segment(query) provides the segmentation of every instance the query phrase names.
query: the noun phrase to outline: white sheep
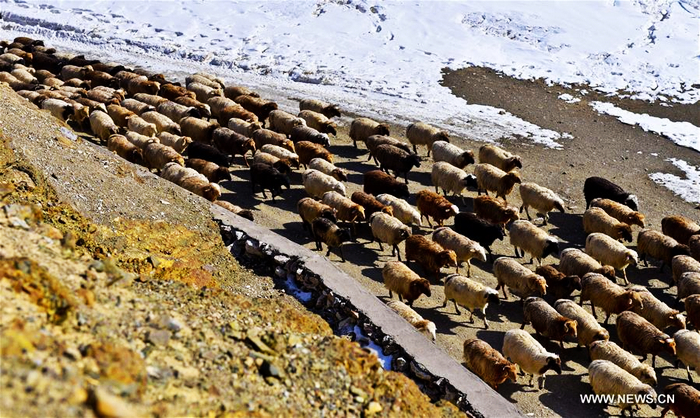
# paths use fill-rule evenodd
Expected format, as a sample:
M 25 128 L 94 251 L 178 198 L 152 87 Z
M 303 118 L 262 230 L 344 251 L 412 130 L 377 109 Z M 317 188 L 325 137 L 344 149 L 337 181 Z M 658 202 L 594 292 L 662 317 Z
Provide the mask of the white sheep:
M 485 329 L 490 328 L 486 316 L 486 309 L 489 303 L 496 304 L 500 303 L 497 291 L 480 283 L 463 276 L 456 274 L 448 276 L 445 280 L 445 285 L 444 290 L 445 298 L 442 307 L 445 308 L 449 300 L 453 300 L 456 313 L 461 314 L 457 306 L 458 304 L 469 310 L 470 314 L 469 322 L 473 324 L 473 310 L 479 309 L 483 317 L 484 325 Z
M 526 331 L 518 329 L 511 329 L 506 332 L 503 344 L 503 352 L 504 356 L 518 365 L 522 371 L 531 375 L 529 383 L 531 385 L 535 376 L 539 376 L 539 388 L 542 389 L 544 385 L 546 371 L 553 370 L 561 375 L 561 361 L 559 356 L 551 352 L 547 352 L 541 344 Z
M 440 161 L 433 164 L 431 174 L 432 183 L 435 188 L 435 192 L 438 193 L 438 188 L 442 188 L 444 196 L 447 196 L 447 191 L 451 192 L 455 195 L 460 195 L 464 204 L 464 198 L 462 194 L 464 190 L 467 186 L 470 179 L 469 175 L 463 170 L 447 162 Z
M 347 181 L 347 170 L 337 167 L 332 163 L 322 158 L 314 158 L 308 163 L 308 168 L 317 170 L 325 174 L 329 175 L 333 177 L 339 181 Z
M 426 145 L 428 150 L 427 154 L 429 158 L 433 143 L 439 141 L 449 142 L 449 136 L 447 132 L 421 122 L 417 122 L 409 125 L 406 131 L 406 137 L 413 146 L 414 153 L 417 153 L 416 145 Z
M 602 233 L 590 233 L 586 239 L 585 252 L 603 265 L 608 265 L 614 268 L 622 271 L 624 282 L 629 285 L 626 275 L 626 267 L 631 264 L 636 265 L 638 261 L 638 257 L 637 252 L 628 248 L 623 244 L 612 238 Z
M 337 133 L 336 128 L 336 124 L 323 114 L 310 110 L 303 110 L 297 115 L 301 118 L 305 120 L 307 126 L 316 130 L 321 133 L 330 134 L 335 136 Z
M 493 274 L 497 279 L 498 285 L 495 290 L 503 289 L 504 298 L 508 298 L 505 287 L 508 286 L 511 292 L 522 299 L 524 299 L 537 293 L 541 295 L 545 295 L 547 286 L 545 278 L 537 274 L 523 266 L 515 260 L 507 257 L 500 257 L 493 263 Z
M 557 194 L 551 190 L 532 182 L 520 183 L 519 190 L 522 202 L 520 209 L 520 214 L 524 209 L 529 221 L 531 219 L 528 208 L 532 207 L 537 211 L 538 215 L 542 214 L 544 218 L 544 224 L 547 225 L 549 217 L 549 213 L 555 209 L 563 213 L 565 212 L 563 200 Z
M 511 171 L 516 168 L 522 168 L 522 161 L 520 156 L 512 154 L 496 146 L 487 144 L 480 147 L 478 156 L 480 164 L 489 164 L 507 172 Z
M 206 101 L 206 104 L 210 106 L 211 113 L 214 118 L 219 118 L 223 109 L 232 106 L 236 107 L 241 106 L 233 100 L 227 97 L 219 96 L 213 96 Z
M 533 224 L 529 221 L 525 220 L 516 220 L 509 226 L 510 243 L 515 247 L 515 256 L 520 257 L 517 249 L 522 249 L 523 253 L 523 257 L 526 251 L 531 257 L 531 264 L 536 258 L 539 264 L 541 264 L 541 260 L 551 254 L 557 255 L 559 250 L 558 240 Z
M 641 362 L 637 357 L 614 342 L 607 340 L 601 340 L 590 343 L 589 350 L 591 360 L 606 360 L 611 362 L 630 373 L 644 383 L 654 386 L 657 386 L 657 377 L 654 368 L 647 364 Z
M 148 144 L 155 143 L 160 143 L 159 138 L 155 137 L 147 136 L 137 133 L 133 131 L 127 131 L 126 136 L 127 140 L 136 146 L 141 149 L 145 149 Z
M 262 124 L 259 122 L 250 122 L 237 118 L 232 118 L 228 120 L 227 127 L 232 130 L 236 132 L 249 138 L 252 138 L 254 132 L 259 129 L 262 129 Z
M 596 207 L 592 207 L 585 211 L 582 219 L 584 232 L 587 234 L 598 232 L 603 233 L 619 241 L 624 241 L 630 242 L 633 240 L 631 227 L 625 223 L 619 221 L 606 213 L 603 209 Z
M 306 126 L 306 121 L 302 118 L 293 115 L 282 110 L 277 109 L 271 111 L 268 118 L 270 129 L 288 136 L 291 135 L 292 129 L 298 126 Z
M 105 143 L 111 135 L 119 133 L 119 128 L 108 114 L 99 110 L 95 110 L 90 113 L 89 119 L 91 130 L 101 141 Z
M 73 106 L 66 102 L 62 100 L 53 98 L 49 98 L 41 102 L 41 108 L 48 111 L 56 118 L 60 120 L 65 121 L 71 116 L 73 115 Z
M 421 216 L 417 209 L 411 205 L 405 200 L 386 193 L 377 196 L 377 200 L 383 204 L 393 207 L 394 216 L 406 225 L 414 225 L 422 226 Z
M 507 203 L 507 195 L 510 194 L 513 189 L 515 184 L 521 183 L 520 175 L 516 172 L 506 172 L 490 164 L 480 164 L 475 165 L 474 171 L 477 181 L 478 192 L 480 195 L 483 190 L 488 196 L 488 191 L 496 191 L 496 197 L 502 197 Z
M 193 142 L 191 138 L 186 136 L 176 135 L 169 132 L 163 131 L 157 137 L 160 143 L 170 146 L 178 152 L 181 153 Z
M 432 145 L 433 160 L 436 162 L 442 161 L 447 162 L 458 168 L 462 169 L 468 165 L 475 162 L 473 152 L 470 150 L 464 150 L 457 146 L 448 142 L 440 140 L 441 141 L 435 141 Z
M 205 176 L 192 168 L 187 167 L 183 167 L 176 163 L 172 162 L 166 164 L 161 171 L 160 176 L 165 179 L 179 185 L 183 180 L 189 177 L 196 177 L 202 180 L 208 180 Z
M 285 148 L 276 145 L 270 144 L 264 144 L 260 149 L 260 151 L 273 155 L 283 160 L 288 160 L 292 165 L 299 166 L 299 156 L 295 153 Z
M 683 330 L 678 330 L 673 336 L 676 346 L 676 353 L 678 360 L 684 364 L 688 375 L 688 379 L 693 382 L 690 372 L 690 368 L 694 369 L 696 373 L 700 373 L 700 335 L 697 331 Z
M 354 147 L 357 148 L 357 141 L 364 142 L 370 135 L 389 135 L 389 127 L 385 125 L 368 118 L 357 118 L 352 121 L 350 128 L 349 135 L 353 142 Z
M 197 100 L 203 103 L 207 103 L 211 97 L 219 96 L 223 96 L 223 90 L 219 87 L 215 87 L 198 82 L 192 82 L 187 84 L 187 90 L 194 92 Z
M 633 286 L 629 289 L 638 293 L 642 300 L 642 307 L 636 306 L 631 310 L 638 314 L 650 322 L 660 330 L 663 330 L 668 327 L 673 327 L 679 329 L 685 329 L 686 325 L 685 317 L 677 310 L 671 308 L 665 303 L 656 298 L 645 286 Z
M 646 399 L 646 395 L 653 399 L 656 399 L 656 394 L 651 386 L 643 383 L 630 373 L 611 362 L 606 360 L 594 360 L 588 367 L 590 383 L 593 389 L 594 393 L 601 395 L 639 395 L 633 399 Z M 623 400 L 617 404 L 623 411 L 632 406 L 634 404 L 626 403 L 625 400 L 634 400 L 630 397 L 615 397 L 611 398 L 618 401 Z
M 370 217 L 369 221 L 372 232 L 373 238 L 378 241 L 380 250 L 383 250 L 382 242 L 392 246 L 392 255 L 397 254 L 399 262 L 401 260 L 400 256 L 400 252 L 398 248 L 398 244 L 408 238 L 411 234 L 411 229 L 396 218 L 383 212 L 376 212 Z
M 157 127 L 154 123 L 150 123 L 145 120 L 137 115 L 133 115 L 127 118 L 127 122 L 128 130 L 134 132 L 147 136 L 152 137 L 156 136 L 158 132 Z
M 302 179 L 305 190 L 311 197 L 320 198 L 328 191 L 335 191 L 344 197 L 346 194 L 346 189 L 344 185 L 334 178 L 319 171 L 312 169 L 307 169 L 302 175 Z
M 587 346 L 594 341 L 609 339 L 609 332 L 597 322 L 596 318 L 580 306 L 573 301 L 568 299 L 560 299 L 555 302 L 554 308 L 563 316 L 577 321 L 577 332 L 578 346 L 582 345 Z
M 384 266 L 382 270 L 382 276 L 385 287 L 389 290 L 390 299 L 395 291 L 399 296 L 399 300 L 406 299 L 409 307 L 422 293 L 429 297 L 431 296 L 430 284 L 428 280 L 420 277 L 402 262 L 398 261 L 389 261 Z
M 302 99 L 299 103 L 299 107 L 301 111 L 310 110 L 324 115 L 329 118 L 336 117 L 340 117 L 340 111 L 337 105 L 333 105 L 323 101 L 314 99 Z
M 440 227 L 434 231 L 432 237 L 433 241 L 439 244 L 445 249 L 454 251 L 456 255 L 458 264 L 455 271 L 459 274 L 459 265 L 466 261 L 468 268 L 466 277 L 470 277 L 471 265 L 470 260 L 474 258 L 486 263 L 486 250 L 477 242 L 470 239 L 465 236 L 454 231 L 448 227 Z
M 672 275 L 674 283 L 678 282 L 682 274 L 686 272 L 700 272 L 700 261 L 696 260 L 692 257 L 687 255 L 677 255 L 673 257 L 671 265 L 672 271 Z
M 581 277 L 588 273 L 598 273 L 615 282 L 616 278 L 615 269 L 611 266 L 607 265 L 603 266 L 596 260 L 581 250 L 574 248 L 568 248 L 561 251 L 560 255 L 559 270 L 566 275 L 575 275 Z
M 428 338 L 432 339 L 432 341 L 436 341 L 436 326 L 434 322 L 426 320 L 411 308 L 411 307 L 400 301 L 393 300 L 386 303 L 388 306 L 397 313 L 419 331 Z
M 160 173 L 162 177 L 180 186 L 193 193 L 203 197 L 211 201 L 216 201 L 221 194 L 220 186 L 215 183 L 210 183 L 206 177 L 192 169 L 180 166 L 178 163 L 171 162 L 164 165 Z
M 151 111 L 149 112 L 145 112 L 140 115 L 141 118 L 147 122 L 155 124 L 158 133 L 167 132 L 176 135 L 180 135 L 181 133 L 180 125 L 174 122 L 166 116 L 156 111 Z
M 648 265 L 647 260 L 647 255 L 661 261 L 659 271 L 662 271 L 664 265 L 671 265 L 673 257 L 677 255 L 689 255 L 689 246 L 680 243 L 673 238 L 661 232 L 649 229 L 643 229 L 638 233 L 637 240 L 637 251 L 646 265 Z

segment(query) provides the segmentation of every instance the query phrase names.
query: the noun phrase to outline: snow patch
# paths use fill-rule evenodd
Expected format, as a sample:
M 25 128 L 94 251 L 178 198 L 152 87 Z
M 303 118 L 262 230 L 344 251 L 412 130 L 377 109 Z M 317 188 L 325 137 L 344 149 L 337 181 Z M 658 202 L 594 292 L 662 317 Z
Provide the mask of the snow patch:
M 685 173 L 685 179 L 669 173 L 655 173 L 648 175 L 653 181 L 667 188 L 684 200 L 693 203 L 700 204 L 700 168 L 691 165 L 683 160 L 673 159 L 666 159 Z

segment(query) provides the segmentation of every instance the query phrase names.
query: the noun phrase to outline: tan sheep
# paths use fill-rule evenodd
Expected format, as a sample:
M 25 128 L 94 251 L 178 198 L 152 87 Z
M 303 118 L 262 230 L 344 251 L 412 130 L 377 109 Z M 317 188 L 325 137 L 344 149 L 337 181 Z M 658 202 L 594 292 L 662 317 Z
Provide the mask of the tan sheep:
M 692 236 L 689 241 L 688 244 L 690 251 L 690 255 L 695 259 L 699 261 L 700 261 L 700 234 L 695 234 L 697 235 Z
M 286 135 L 279 133 L 266 129 L 259 129 L 254 131 L 252 137 L 255 142 L 257 148 L 259 149 L 268 144 L 276 145 L 287 149 L 293 152 L 296 152 L 294 143 L 291 140 L 287 139 Z
M 138 115 L 133 115 L 127 118 L 127 126 L 129 131 L 135 132 L 145 136 L 155 137 L 158 132 L 156 125 L 152 123 L 146 121 Z
M 217 200 L 213 203 L 235 214 L 251 221 L 255 221 L 252 210 L 244 209 L 239 206 L 226 201 L 221 200 Z
M 140 149 L 144 150 L 148 144 L 156 142 L 160 142 L 157 137 L 151 137 L 140 134 L 129 130 L 126 134 L 126 139 Z
M 700 225 L 692 220 L 683 216 L 677 215 L 672 216 L 667 216 L 662 219 L 661 224 L 663 233 L 677 240 L 681 244 L 688 244 L 690 238 L 694 235 L 700 234 Z
M 357 141 L 364 142 L 370 135 L 389 135 L 389 127 L 385 125 L 368 118 L 357 118 L 352 121 L 350 128 L 349 135 L 353 142 L 354 147 L 357 148 Z
M 679 301 L 691 295 L 700 294 L 700 272 L 687 272 L 682 274 L 678 282 L 677 287 L 677 294 L 676 301 Z
M 541 264 L 542 259 L 551 254 L 558 255 L 559 249 L 558 240 L 533 224 L 526 220 L 516 220 L 509 225 L 510 242 L 514 247 L 516 257 L 521 257 L 526 253 L 530 254 L 531 258 L 530 263 L 533 263 L 535 259 Z M 518 249 L 522 250 L 523 254 L 519 256 Z
M 108 149 L 128 161 L 134 163 L 142 163 L 142 151 L 140 149 L 130 142 L 122 135 L 116 134 L 110 136 L 107 141 L 107 145 Z
M 144 161 L 149 168 L 154 168 L 160 170 L 168 163 L 174 162 L 184 167 L 184 158 L 172 148 L 157 142 L 151 142 L 143 150 Z
M 494 145 L 484 145 L 480 147 L 478 158 L 480 164 L 489 164 L 506 172 L 510 172 L 516 168 L 522 168 L 522 160 L 520 156 L 512 154 Z
M 578 346 L 582 345 L 587 346 L 596 341 L 603 340 L 607 341 L 609 338 L 609 332 L 597 322 L 596 318 L 573 301 L 568 299 L 560 299 L 555 302 L 554 308 L 563 316 L 577 321 L 577 329 Z
M 476 308 L 481 312 L 484 323 L 484 328 L 488 330 L 489 326 L 486 316 L 486 309 L 489 303 L 494 304 L 499 304 L 500 302 L 497 291 L 480 283 L 463 276 L 456 274 L 448 276 L 445 280 L 445 285 L 444 290 L 445 298 L 442 307 L 445 308 L 449 300 L 453 300 L 456 313 L 461 314 L 457 306 L 460 305 L 469 310 L 470 314 L 469 322 L 474 323 L 473 312 Z
M 528 297 L 524 302 L 523 308 L 524 318 L 520 329 L 524 329 L 527 324 L 531 324 L 537 334 L 545 337 L 549 339 L 559 341 L 561 350 L 563 350 L 563 339 L 568 336 L 577 337 L 577 321 L 562 315 L 544 300 L 537 297 Z
M 353 228 L 353 232 L 356 233 L 356 222 L 361 222 L 365 220 L 365 214 L 364 207 L 355 203 L 350 199 L 339 193 L 334 191 L 328 191 L 322 195 L 322 202 L 327 205 L 337 210 L 337 219 L 340 221 L 350 222 Z
M 671 265 L 673 257 L 677 255 L 689 255 L 689 246 L 678 243 L 676 240 L 660 232 L 649 229 L 642 229 L 637 236 L 637 250 L 646 266 L 648 266 L 647 255 L 661 261 L 659 271 L 662 271 L 664 265 Z
M 434 342 L 436 339 L 436 326 L 432 321 L 426 320 L 412 309 L 412 308 L 400 301 L 392 300 L 386 303 L 391 309 L 397 313 L 421 333 Z
M 435 141 L 432 145 L 433 160 L 436 162 L 444 161 L 449 163 L 458 168 L 463 169 L 469 164 L 475 163 L 473 151 L 469 150 L 464 150 L 455 145 L 445 141 Z
M 203 72 L 199 72 L 194 74 L 186 76 L 185 80 L 185 84 L 188 85 L 194 83 L 199 83 L 214 89 L 223 88 L 223 82 L 219 79 L 213 75 Z
M 447 162 L 440 161 L 433 164 L 431 172 L 431 177 L 432 183 L 435 188 L 435 192 L 438 193 L 438 188 L 442 189 L 445 196 L 447 196 L 447 192 L 451 192 L 455 195 L 460 195 L 464 204 L 463 192 L 471 182 L 471 177 L 463 170 Z
M 182 135 L 181 129 L 179 124 L 174 122 L 166 116 L 156 111 L 149 111 L 141 114 L 141 118 L 143 118 L 146 122 L 153 123 L 156 127 L 158 133 L 167 132 L 174 135 Z
M 89 119 L 92 132 L 105 144 L 107 140 L 111 135 L 119 133 L 119 128 L 110 117 L 107 113 L 96 110 L 90 113 Z
M 297 210 L 302 220 L 302 226 L 304 230 L 310 230 L 312 222 L 319 217 L 323 217 L 328 219 L 333 222 L 337 220 L 336 215 L 337 211 L 333 208 L 327 205 L 317 201 L 309 197 L 300 199 L 297 203 Z
M 187 85 L 187 89 L 195 93 L 197 100 L 203 103 L 207 103 L 208 100 L 212 97 L 219 96 L 223 96 L 223 92 L 221 88 L 209 86 L 199 82 L 193 82 L 188 84 Z
M 671 308 L 666 304 L 658 299 L 644 286 L 633 286 L 629 289 L 638 293 L 642 301 L 643 308 L 639 306 L 633 307 L 632 311 L 638 314 L 656 326 L 658 329 L 663 330 L 669 327 L 673 327 L 677 329 L 685 329 L 686 325 L 685 317 L 677 310 Z
M 162 103 L 156 106 L 158 112 L 166 116 L 176 123 L 180 123 L 181 120 L 186 117 L 199 117 L 199 111 L 195 108 L 186 106 L 167 100 Z
M 236 132 L 249 138 L 252 138 L 254 132 L 259 129 L 262 129 L 262 125 L 258 122 L 253 123 L 245 121 L 241 119 L 235 118 L 231 118 L 228 120 L 227 127 Z
M 164 103 L 174 103 L 163 97 L 144 93 L 138 93 L 133 96 L 133 100 L 134 99 L 147 104 L 153 106 L 157 108 Z M 162 113 L 166 114 L 160 110 L 158 110 Z
M 535 294 L 545 295 L 547 286 L 546 281 L 542 276 L 536 274 L 511 258 L 505 257 L 500 257 L 493 263 L 493 273 L 497 280 L 498 284 L 495 290 L 503 289 L 504 298 L 509 299 L 505 288 L 507 285 L 511 292 L 522 299 L 524 299 Z
M 600 274 L 594 273 L 588 273 L 582 277 L 582 288 L 580 298 L 581 306 L 586 301 L 590 301 L 592 314 L 596 317 L 595 308 L 596 305 L 604 310 L 607 314 L 604 323 L 607 323 L 612 314 L 619 314 L 624 311 L 632 309 L 636 307 L 644 309 L 642 297 L 634 290 L 630 289 L 626 289 L 612 282 Z
M 534 376 L 539 376 L 539 388 L 543 389 L 545 380 L 545 373 L 549 370 L 554 370 L 557 374 L 561 374 L 561 361 L 559 356 L 553 353 L 546 351 L 543 346 L 528 333 L 520 329 L 511 329 L 506 332 L 503 345 L 503 355 L 518 365 L 521 371 L 531 375 L 529 385 L 532 385 Z
M 139 115 L 146 112 L 150 111 L 154 111 L 156 110 L 155 106 L 136 100 L 132 98 L 128 98 L 121 101 L 121 106 Z
M 211 144 L 214 132 L 220 125 L 216 122 L 210 122 L 194 117 L 184 117 L 179 122 L 182 134 L 191 138 L 195 142 L 206 144 Z
M 245 95 L 253 97 L 260 97 L 259 94 L 247 87 L 235 85 L 228 85 L 224 87 L 224 95 L 226 98 L 233 99 L 239 96 Z
M 598 340 L 591 343 L 589 347 L 589 352 L 591 360 L 605 360 L 610 361 L 634 376 L 644 383 L 654 386 L 657 386 L 657 377 L 654 369 L 650 366 L 639 361 L 636 356 L 625 350 L 614 342 L 607 340 Z
M 393 297 L 393 292 L 397 293 L 401 302 L 405 298 L 409 307 L 422 293 L 429 297 L 431 296 L 430 284 L 427 279 L 422 278 L 400 261 L 388 261 L 384 266 L 382 270 L 382 274 L 384 285 L 389 291 L 389 297 Z
M 292 129 L 298 126 L 306 126 L 306 123 L 304 119 L 293 115 L 282 110 L 274 110 L 269 113 L 269 123 L 270 129 L 283 134 L 287 136 L 291 135 Z
M 621 243 L 610 237 L 601 233 L 590 233 L 586 239 L 585 252 L 603 265 L 608 265 L 614 268 L 622 271 L 624 281 L 627 285 L 629 282 L 626 276 L 626 269 L 629 264 L 636 265 L 638 261 L 638 257 L 637 252 L 626 247 Z
M 334 191 L 345 197 L 346 195 L 346 190 L 343 184 L 332 177 L 312 169 L 307 169 L 302 175 L 302 179 L 305 190 L 311 197 L 320 198 L 327 192 Z
M 463 347 L 463 357 L 466 367 L 495 389 L 509 378 L 512 382 L 517 382 L 516 365 L 508 361 L 498 351 L 494 349 L 486 342 L 477 338 L 465 340 Z
M 211 183 L 202 175 L 192 169 L 180 166 L 178 163 L 171 162 L 162 167 L 161 174 L 162 177 L 180 186 L 193 193 L 212 201 L 216 200 L 220 197 L 221 193 L 219 185 L 215 183 Z
M 328 118 L 322 114 L 311 110 L 303 110 L 297 115 L 305 121 L 307 126 L 325 134 L 337 135 L 336 124 Z
M 393 207 L 393 216 L 406 225 L 410 226 L 416 224 L 414 225 L 422 226 L 421 216 L 417 209 L 405 200 L 387 193 L 377 195 L 376 199 L 381 203 Z
M 317 170 L 325 174 L 329 175 L 333 177 L 339 181 L 347 181 L 347 172 L 345 169 L 339 168 L 324 159 L 320 158 L 314 158 L 308 163 L 308 168 Z
M 597 207 L 602 209 L 609 215 L 621 222 L 631 225 L 637 225 L 643 228 L 645 227 L 645 215 L 631 209 L 627 206 L 609 199 L 599 198 L 591 200 L 590 207 Z
M 648 321 L 632 311 L 625 311 L 620 314 L 616 321 L 616 326 L 618 337 L 622 344 L 623 349 L 628 349 L 633 353 L 638 353 L 643 355 L 643 361 L 647 358 L 648 354 L 652 354 L 652 367 L 655 367 L 655 361 L 656 357 L 660 352 L 664 351 L 674 356 L 676 355 L 676 345 L 674 340 L 666 334 L 661 331 Z
M 520 183 L 519 190 L 522 202 L 520 209 L 520 214 L 524 209 L 529 221 L 531 219 L 528 208 L 532 207 L 537 211 L 538 215 L 542 214 L 544 218 L 544 225 L 548 225 L 549 213 L 555 209 L 562 213 L 565 212 L 563 200 L 555 193 L 551 190 L 531 182 Z
M 700 272 L 700 261 L 696 260 L 690 256 L 686 255 L 677 255 L 673 257 L 671 265 L 672 269 L 672 274 L 674 283 L 677 283 L 683 273 L 688 272 Z
M 340 117 L 340 111 L 337 105 L 333 105 L 320 100 L 312 99 L 302 99 L 299 104 L 300 110 L 302 111 L 306 110 L 310 110 L 324 115 L 329 118 L 336 117 Z
M 470 260 L 474 258 L 486 263 L 486 251 L 479 243 L 468 238 L 454 231 L 448 227 L 442 227 L 434 230 L 432 237 L 433 241 L 439 244 L 444 248 L 455 252 L 458 264 L 456 268 L 456 273 L 459 273 L 459 265 L 466 261 L 468 268 L 466 277 L 470 277 L 471 265 Z
M 279 158 L 283 160 L 289 161 L 290 165 L 294 167 L 299 168 L 300 165 L 299 160 L 299 156 L 295 153 L 279 146 L 271 144 L 267 144 L 260 148 L 260 151 L 270 154 Z
M 633 240 L 631 227 L 625 223 L 620 222 L 616 219 L 606 213 L 603 209 L 596 207 L 591 207 L 584 212 L 582 220 L 584 232 L 588 234 L 595 232 L 603 233 L 619 241 L 625 241 L 630 242 Z
M 610 361 L 604 360 L 595 360 L 588 366 L 589 380 L 594 392 L 600 395 L 637 395 L 639 398 L 631 396 L 611 397 L 617 401 L 623 400 L 617 403 L 623 412 L 635 404 L 624 402 L 627 400 L 646 399 L 645 395 L 652 399 L 656 399 L 656 394 L 652 387 L 641 382 L 634 376 Z
M 689 381 L 693 382 L 690 372 L 690 368 L 694 368 L 695 372 L 700 374 L 700 334 L 696 331 L 692 331 L 683 329 L 676 332 L 673 336 L 676 346 L 676 353 L 678 361 L 682 362 L 686 369 Z
M 212 116 L 216 118 L 220 117 L 222 112 L 226 107 L 233 106 L 241 106 L 231 99 L 227 97 L 217 96 L 213 96 L 206 101 L 210 108 Z
M 409 125 L 406 131 L 406 137 L 413 146 L 414 153 L 417 153 L 417 145 L 426 145 L 427 149 L 427 156 L 429 157 L 431 152 L 432 146 L 434 142 L 439 141 L 450 142 L 448 133 L 445 131 L 421 122 L 417 122 Z
M 496 191 L 496 197 L 502 197 L 507 203 L 507 195 L 511 193 L 515 185 L 516 184 L 521 183 L 520 175 L 516 172 L 505 172 L 496 167 L 489 164 L 475 164 L 474 174 L 477 180 L 478 194 L 480 194 L 483 190 L 488 196 L 488 191 Z
M 568 248 L 561 251 L 560 255 L 559 270 L 566 275 L 573 275 L 581 277 L 588 273 L 598 273 L 615 282 L 616 278 L 615 269 L 611 266 L 604 266 L 583 251 L 575 248 Z
M 398 244 L 408 238 L 411 234 L 411 229 L 400 221 L 392 216 L 382 212 L 376 212 L 370 217 L 369 221 L 374 241 L 378 241 L 380 250 L 383 250 L 382 242 L 392 246 L 392 256 L 396 254 L 400 262 L 401 259 Z
M 159 142 L 163 144 L 171 147 L 177 151 L 178 153 L 182 153 L 193 141 L 190 137 L 177 135 L 164 131 L 158 134 Z
M 65 101 L 58 99 L 49 98 L 41 102 L 41 108 L 48 111 L 56 118 L 62 121 L 66 121 L 72 116 L 74 111 L 71 105 Z

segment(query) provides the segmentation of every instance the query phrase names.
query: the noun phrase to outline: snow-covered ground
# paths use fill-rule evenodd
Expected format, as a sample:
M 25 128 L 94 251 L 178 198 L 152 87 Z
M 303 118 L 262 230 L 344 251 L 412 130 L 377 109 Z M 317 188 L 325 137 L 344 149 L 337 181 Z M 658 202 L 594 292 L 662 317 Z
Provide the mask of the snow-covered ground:
M 443 68 L 457 69 L 472 65 L 487 66 L 518 78 L 545 78 L 548 82 L 565 84 L 581 83 L 601 92 L 665 102 L 695 103 L 700 99 L 698 35 L 700 0 L 498 1 L 395 1 L 339 0 L 248 1 L 0 0 L 0 39 L 29 34 L 48 40 L 50 45 L 95 54 L 168 74 L 205 70 L 271 94 L 283 107 L 294 105 L 286 99 L 311 96 L 343 104 L 344 110 L 405 125 L 421 119 L 468 138 L 489 142 L 514 135 L 551 148 L 566 146 L 568 134 L 544 129 L 493 107 L 469 104 L 440 85 Z M 625 122 L 639 125 L 700 152 L 699 127 L 638 115 L 615 115 Z M 599 111 L 617 112 L 605 105 L 598 106 Z M 698 171 L 699 161 L 690 161 L 689 167 Z

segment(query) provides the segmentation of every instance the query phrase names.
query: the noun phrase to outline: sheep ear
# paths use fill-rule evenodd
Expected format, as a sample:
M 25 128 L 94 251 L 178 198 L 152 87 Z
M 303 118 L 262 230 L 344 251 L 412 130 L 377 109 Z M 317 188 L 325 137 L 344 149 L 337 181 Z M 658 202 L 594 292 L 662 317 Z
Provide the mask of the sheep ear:
M 672 338 L 668 338 L 666 339 L 662 342 L 668 343 L 669 343 L 669 344 L 673 342 L 675 340 Z

